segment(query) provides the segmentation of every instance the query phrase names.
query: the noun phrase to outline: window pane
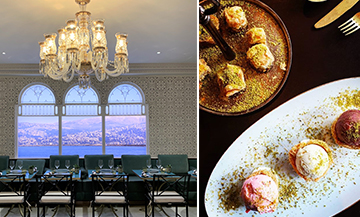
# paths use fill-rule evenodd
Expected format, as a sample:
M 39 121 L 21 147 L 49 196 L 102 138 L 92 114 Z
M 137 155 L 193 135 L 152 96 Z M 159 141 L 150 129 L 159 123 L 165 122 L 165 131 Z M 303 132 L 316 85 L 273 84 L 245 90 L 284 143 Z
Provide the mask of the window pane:
M 88 89 L 80 89 L 78 85 L 76 85 L 67 92 L 65 99 L 65 103 L 98 103 L 98 98 L 97 94 L 92 88 Z
M 32 85 L 25 90 L 21 97 L 21 103 L 33 103 L 31 104 L 38 103 L 55 103 L 55 98 L 51 90 L 45 86 L 43 85 Z
M 81 158 L 86 154 L 102 154 L 102 124 L 101 117 L 91 117 L 87 116 L 77 117 L 68 117 L 64 116 L 62 123 L 62 144 L 63 142 L 62 151 L 62 155 L 73 154 L 78 154 Z
M 134 86 L 127 84 L 122 84 L 117 86 L 111 91 L 110 95 L 109 93 L 108 103 L 142 103 L 142 98 L 141 94 Z
M 112 154 L 116 157 L 120 157 L 124 154 L 146 154 L 146 116 L 108 116 L 105 118 L 106 140 L 106 154 Z
M 59 135 L 58 126 L 58 117 L 44 117 L 40 116 L 36 117 L 23 117 L 19 116 L 18 119 L 18 157 L 21 158 L 49 157 L 51 155 L 59 153 L 58 142 L 58 133 Z

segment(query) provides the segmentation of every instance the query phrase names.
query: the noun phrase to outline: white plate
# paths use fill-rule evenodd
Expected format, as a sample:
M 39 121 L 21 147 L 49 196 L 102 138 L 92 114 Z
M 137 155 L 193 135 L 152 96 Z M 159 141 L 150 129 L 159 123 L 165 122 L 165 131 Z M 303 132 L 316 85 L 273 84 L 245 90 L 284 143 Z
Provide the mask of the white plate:
M 264 214 L 260 216 L 331 216 L 343 210 L 360 199 L 360 152 L 356 150 L 351 150 L 337 146 L 329 135 L 331 123 L 343 112 L 352 108 L 360 109 L 360 78 L 351 78 L 333 82 L 308 91 L 292 99 L 275 109 L 255 123 L 234 141 L 218 162 L 211 175 L 206 188 L 205 197 L 205 206 L 209 216 L 245 216 L 260 215 L 253 211 L 246 213 L 244 204 L 238 195 L 244 179 L 257 167 L 265 166 L 273 168 L 278 174 L 280 178 L 280 192 L 292 188 L 297 189 L 280 199 L 280 204 L 274 213 Z M 292 146 L 305 139 L 323 139 L 331 146 L 334 158 L 334 163 L 326 176 L 316 182 L 306 182 L 296 174 L 288 161 L 288 152 Z M 339 104 L 339 96 L 355 96 L 356 92 L 358 97 L 357 106 L 350 102 L 351 106 Z M 231 203 L 234 207 L 230 208 L 224 202 Z

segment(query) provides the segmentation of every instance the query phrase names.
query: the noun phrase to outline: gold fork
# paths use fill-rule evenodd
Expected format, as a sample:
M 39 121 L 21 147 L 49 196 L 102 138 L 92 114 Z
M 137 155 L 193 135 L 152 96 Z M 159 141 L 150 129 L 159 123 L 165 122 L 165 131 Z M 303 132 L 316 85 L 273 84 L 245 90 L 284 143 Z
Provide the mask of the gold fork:
M 345 34 L 345 36 L 346 36 L 360 29 L 360 12 L 359 12 L 354 15 L 354 16 L 344 23 L 337 28 L 341 29 L 339 30 Z

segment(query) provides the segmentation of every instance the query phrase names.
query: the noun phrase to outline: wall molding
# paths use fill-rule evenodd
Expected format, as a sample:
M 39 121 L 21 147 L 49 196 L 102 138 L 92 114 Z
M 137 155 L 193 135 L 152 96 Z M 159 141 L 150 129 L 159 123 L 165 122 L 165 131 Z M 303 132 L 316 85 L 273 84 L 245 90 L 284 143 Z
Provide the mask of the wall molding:
M 130 73 L 123 74 L 120 76 L 155 76 L 153 75 L 160 76 L 196 76 L 197 68 L 197 63 L 133 63 L 129 65 Z M 17 76 L 25 76 L 44 77 L 39 72 L 39 64 L 0 64 L 0 76 L 10 77 Z

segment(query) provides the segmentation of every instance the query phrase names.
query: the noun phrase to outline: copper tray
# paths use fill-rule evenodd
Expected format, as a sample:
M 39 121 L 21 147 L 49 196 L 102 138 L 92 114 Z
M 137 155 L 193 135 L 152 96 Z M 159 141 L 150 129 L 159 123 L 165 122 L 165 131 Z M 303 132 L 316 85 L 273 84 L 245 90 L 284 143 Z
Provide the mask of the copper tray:
M 271 101 L 276 96 L 283 86 L 288 76 L 290 70 L 292 59 L 292 48 L 289 34 L 284 24 L 278 15 L 269 7 L 260 1 L 256 0 L 224 0 L 220 2 L 220 7 L 218 11 L 215 15 L 219 20 L 220 24 L 220 32 L 224 39 L 233 49 L 237 56 L 235 60 L 227 61 L 223 56 L 219 48 L 214 45 L 212 46 L 200 44 L 199 48 L 199 58 L 203 58 L 212 69 L 212 73 L 205 78 L 199 91 L 199 106 L 202 110 L 219 115 L 233 116 L 246 114 L 254 111 L 262 107 Z M 264 29 L 267 36 L 267 44 L 276 59 L 273 66 L 267 73 L 261 73 L 252 68 L 246 58 L 246 52 L 249 47 L 244 37 L 245 33 L 252 27 L 260 27 Z M 247 87 L 244 93 L 233 96 L 226 100 L 219 98 L 220 91 L 215 77 L 217 71 L 224 67 L 227 63 L 240 66 L 245 69 L 244 75 Z M 248 23 L 247 28 L 238 34 L 228 29 L 223 13 L 224 8 L 233 6 L 241 6 L 245 12 Z

